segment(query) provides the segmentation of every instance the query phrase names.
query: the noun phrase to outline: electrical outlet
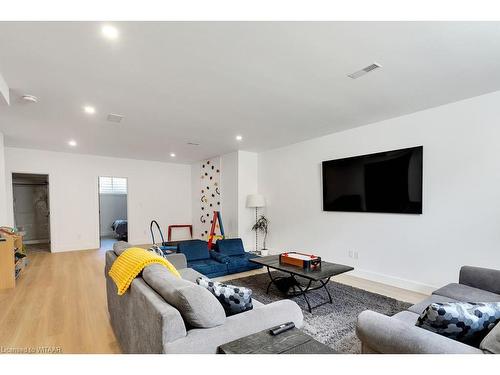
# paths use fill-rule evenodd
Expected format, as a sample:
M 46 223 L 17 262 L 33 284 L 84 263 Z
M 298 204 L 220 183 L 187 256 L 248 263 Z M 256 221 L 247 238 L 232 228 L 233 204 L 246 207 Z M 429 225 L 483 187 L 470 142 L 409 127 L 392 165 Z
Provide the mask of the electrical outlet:
M 348 253 L 349 258 L 353 258 L 353 251 L 351 250 L 349 250 Z
M 354 259 L 358 259 L 358 252 L 356 251 L 354 251 Z

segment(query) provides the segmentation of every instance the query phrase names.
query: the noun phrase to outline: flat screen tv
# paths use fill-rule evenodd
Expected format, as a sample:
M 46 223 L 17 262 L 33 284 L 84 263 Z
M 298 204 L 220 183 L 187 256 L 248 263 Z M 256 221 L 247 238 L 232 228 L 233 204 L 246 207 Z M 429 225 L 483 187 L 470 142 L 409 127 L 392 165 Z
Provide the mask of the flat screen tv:
M 415 147 L 346 158 L 327 161 L 323 161 L 322 166 L 323 192 L 323 211 L 334 211 L 421 214 L 422 208 L 423 146 Z

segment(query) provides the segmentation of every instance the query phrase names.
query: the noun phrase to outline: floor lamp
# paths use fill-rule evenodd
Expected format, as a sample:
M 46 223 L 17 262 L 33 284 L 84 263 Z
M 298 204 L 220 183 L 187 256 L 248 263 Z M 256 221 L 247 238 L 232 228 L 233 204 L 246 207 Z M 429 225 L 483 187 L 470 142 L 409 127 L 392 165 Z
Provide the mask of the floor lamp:
M 251 194 L 253 195 L 248 195 L 246 201 L 246 207 L 251 208 L 255 208 L 255 218 L 257 224 L 258 216 L 258 208 L 263 207 L 265 207 L 265 199 L 263 195 L 259 194 Z M 256 238 L 255 251 L 258 251 L 258 232 L 256 229 Z

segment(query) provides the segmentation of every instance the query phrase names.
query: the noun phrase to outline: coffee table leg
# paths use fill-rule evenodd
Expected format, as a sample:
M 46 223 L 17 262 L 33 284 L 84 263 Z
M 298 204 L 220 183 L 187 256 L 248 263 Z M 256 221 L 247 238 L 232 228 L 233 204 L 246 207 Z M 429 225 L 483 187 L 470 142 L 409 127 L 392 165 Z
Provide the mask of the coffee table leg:
M 274 281 L 271 275 L 270 269 L 271 268 L 267 267 L 266 266 L 268 274 L 270 278 L 270 281 L 267 287 L 266 294 L 270 293 L 269 292 L 270 287 L 274 282 Z
M 325 283 L 323 280 L 320 280 L 321 283 L 323 287 L 326 291 L 328 295 L 330 303 L 332 304 L 333 302 L 331 295 L 327 287 L 328 284 L 331 278 L 328 278 Z
M 304 298 L 307 304 L 309 312 L 312 313 L 312 309 L 307 297 L 306 294 L 310 287 L 313 281 L 309 280 L 308 284 L 305 289 L 303 289 L 300 283 L 296 280 L 294 275 L 292 273 L 291 276 L 295 281 L 295 283 L 298 289 L 300 290 L 301 294 Z

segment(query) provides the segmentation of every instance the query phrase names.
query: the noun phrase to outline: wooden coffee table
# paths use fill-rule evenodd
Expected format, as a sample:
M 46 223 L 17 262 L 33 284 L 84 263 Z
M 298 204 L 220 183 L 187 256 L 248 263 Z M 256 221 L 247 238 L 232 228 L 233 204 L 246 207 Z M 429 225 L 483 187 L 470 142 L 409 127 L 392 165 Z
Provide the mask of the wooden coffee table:
M 281 264 L 279 260 L 279 255 L 266 256 L 251 259 L 249 261 L 266 267 L 270 280 L 265 293 L 269 293 L 270 285 L 274 285 L 280 290 L 285 293 L 287 297 L 303 296 L 307 304 L 309 312 L 312 313 L 312 309 L 323 305 L 327 303 L 333 303 L 332 296 L 328 290 L 327 285 L 331 278 L 337 275 L 351 271 L 355 268 L 349 266 L 321 261 L 321 269 L 312 271 L 286 264 Z M 306 294 L 311 291 L 320 289 L 324 289 L 328 296 L 328 301 L 315 306 L 311 306 Z M 271 269 L 278 270 L 289 275 L 285 276 L 272 277 Z M 305 279 L 305 283 L 301 283 L 297 278 L 301 278 Z
M 274 336 L 269 333 L 269 329 L 239 339 L 222 345 L 218 349 L 218 354 L 338 354 L 333 349 L 317 341 L 310 336 L 295 328 Z

